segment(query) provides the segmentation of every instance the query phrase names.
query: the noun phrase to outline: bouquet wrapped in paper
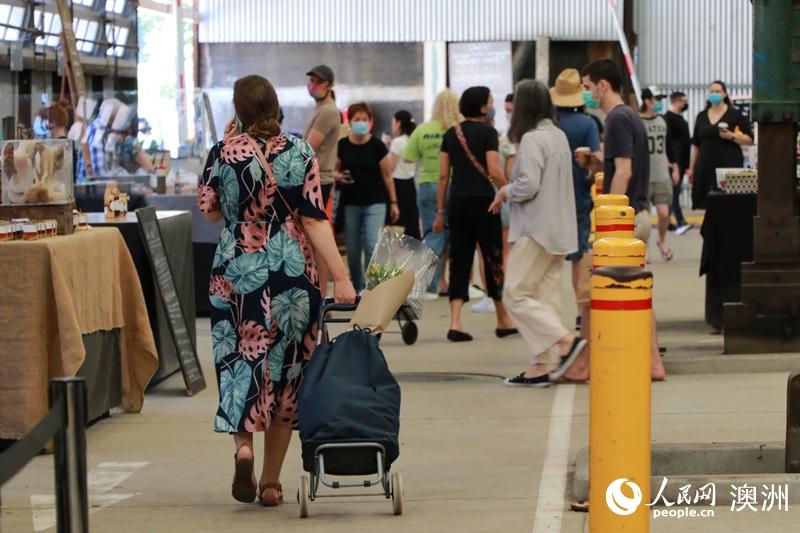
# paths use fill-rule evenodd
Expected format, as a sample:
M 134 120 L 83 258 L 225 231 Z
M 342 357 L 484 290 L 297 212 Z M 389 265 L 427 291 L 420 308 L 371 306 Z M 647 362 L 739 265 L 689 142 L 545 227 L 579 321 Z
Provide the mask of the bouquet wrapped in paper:
M 384 227 L 381 231 L 366 272 L 366 290 L 350 323 L 378 332 L 383 331 L 403 304 L 408 307 L 410 318 L 419 318 L 421 314 L 421 305 L 422 297 L 434 274 L 438 261 L 437 255 L 424 243 L 411 237 L 388 230 Z

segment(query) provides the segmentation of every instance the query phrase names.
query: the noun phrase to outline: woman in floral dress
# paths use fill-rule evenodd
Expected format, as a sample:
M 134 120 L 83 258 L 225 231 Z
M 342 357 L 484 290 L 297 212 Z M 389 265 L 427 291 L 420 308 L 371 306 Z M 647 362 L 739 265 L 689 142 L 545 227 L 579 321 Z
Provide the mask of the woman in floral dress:
M 213 354 L 218 381 L 220 401 L 214 424 L 215 431 L 233 434 L 235 443 L 235 474 L 231 492 L 238 501 L 251 502 L 257 497 L 264 506 L 281 504 L 280 470 L 297 420 L 297 392 L 315 346 L 317 318 L 320 296 L 314 250 L 326 262 L 334 277 L 336 302 L 352 303 L 356 295 L 335 244 L 323 207 L 318 163 L 312 149 L 302 140 L 282 132 L 277 120 L 279 107 L 275 89 L 261 76 L 248 76 L 235 82 L 233 100 L 238 120 L 227 126 L 225 139 L 211 149 L 197 192 L 197 205 L 207 220 L 215 222 L 224 218 L 225 222 L 213 262 L 210 291 Z M 266 431 L 263 469 L 260 482 L 256 488 L 252 432 Z M 265 158 L 272 172 L 265 172 L 256 150 Z

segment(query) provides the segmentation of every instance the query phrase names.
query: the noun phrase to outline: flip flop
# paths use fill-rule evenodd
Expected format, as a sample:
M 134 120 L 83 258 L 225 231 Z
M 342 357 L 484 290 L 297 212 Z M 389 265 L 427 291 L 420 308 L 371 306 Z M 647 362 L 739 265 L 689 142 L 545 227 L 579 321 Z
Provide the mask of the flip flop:
M 672 250 L 668 248 L 665 250 L 659 247 L 659 249 L 661 253 L 662 259 L 667 262 L 671 261 L 674 258 Z

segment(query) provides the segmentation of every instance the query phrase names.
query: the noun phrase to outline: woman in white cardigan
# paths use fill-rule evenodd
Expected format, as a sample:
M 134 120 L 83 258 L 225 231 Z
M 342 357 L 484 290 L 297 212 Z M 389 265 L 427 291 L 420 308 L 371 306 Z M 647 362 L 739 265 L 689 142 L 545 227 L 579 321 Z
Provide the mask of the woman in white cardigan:
M 566 135 L 554 124 L 555 113 L 548 88 L 539 81 L 525 79 L 516 85 L 509 137 L 519 148 L 509 184 L 500 189 L 490 209 L 496 212 L 506 200 L 510 203 L 510 219 L 509 242 L 514 243 L 509 258 L 503 294 L 503 302 L 529 348 L 529 368 L 517 376 L 504 380 L 507 386 L 546 387 L 553 381 L 559 379 L 586 346 L 587 341 L 570 333 L 561 320 L 560 290 L 564 256 L 578 249 L 572 168 L 572 156 Z M 557 354 L 560 358 L 557 367 L 551 372 L 550 359 Z

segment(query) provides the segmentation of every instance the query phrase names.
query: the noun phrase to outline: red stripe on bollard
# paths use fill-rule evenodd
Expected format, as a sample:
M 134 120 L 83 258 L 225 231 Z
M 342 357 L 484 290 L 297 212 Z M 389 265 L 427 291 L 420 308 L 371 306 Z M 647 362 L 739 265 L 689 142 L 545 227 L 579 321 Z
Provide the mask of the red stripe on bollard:
M 617 311 L 644 310 L 648 310 L 652 308 L 652 299 L 644 299 L 640 300 L 591 300 L 591 309 Z
M 634 231 L 635 228 L 634 224 L 614 224 L 610 225 L 600 225 L 596 226 L 596 232 L 624 231 Z

